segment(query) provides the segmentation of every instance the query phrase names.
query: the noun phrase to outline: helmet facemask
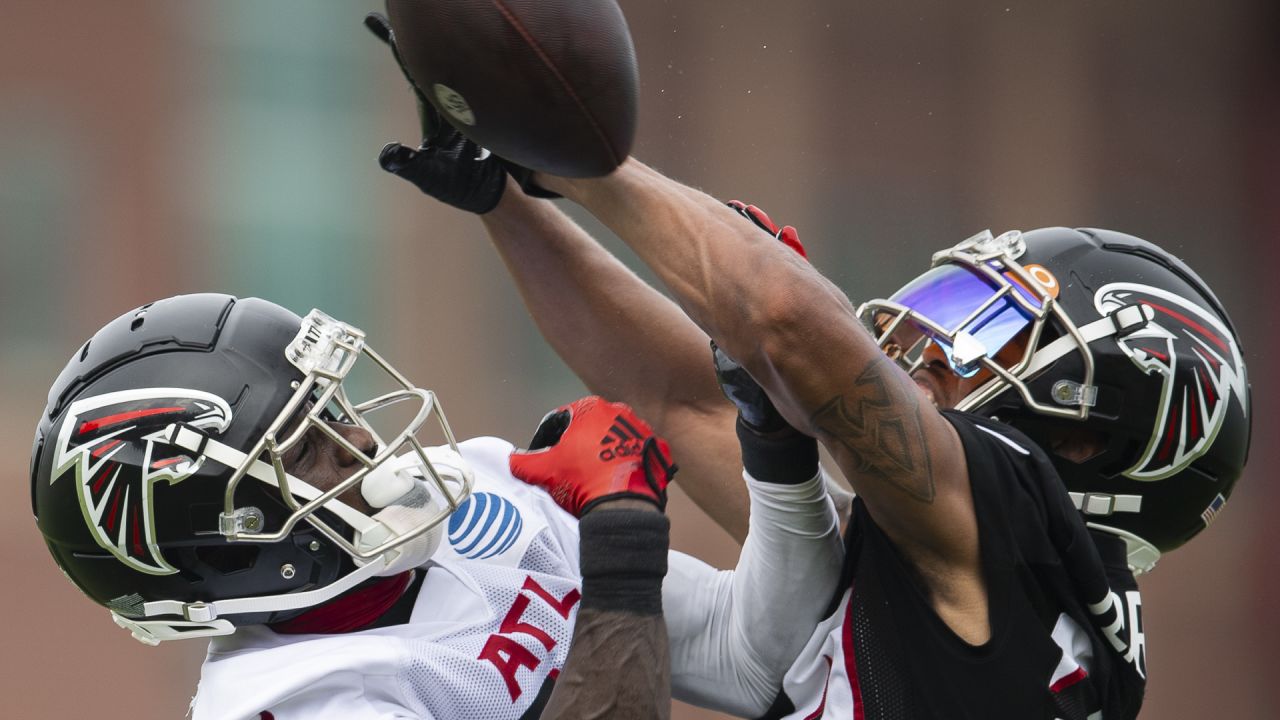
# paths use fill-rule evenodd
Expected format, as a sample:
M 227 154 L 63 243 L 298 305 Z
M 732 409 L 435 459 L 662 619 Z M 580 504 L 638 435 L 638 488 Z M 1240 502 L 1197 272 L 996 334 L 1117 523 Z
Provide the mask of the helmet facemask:
M 1059 281 L 1046 267 L 1020 262 L 1028 247 L 1019 230 L 996 236 L 986 230 L 932 257 L 932 268 L 889 298 L 865 302 L 856 311 L 885 353 L 911 375 L 924 365 L 924 350 L 932 343 L 942 351 L 952 372 L 963 378 L 972 378 L 985 369 L 991 376 L 955 402 L 955 410 L 990 414 L 998 406 L 1007 405 L 1012 391 L 1022 410 L 1054 422 L 1085 423 L 1097 402 L 1098 388 L 1095 382 L 1095 356 L 1089 345 L 1104 338 L 1122 337 L 1145 326 L 1152 317 L 1152 309 L 1136 304 L 1114 307 L 1093 322 L 1077 323 L 1058 299 Z M 1085 514 L 1106 504 L 1105 513 L 1138 511 L 1139 496 L 1071 492 L 1072 499 Z M 1160 554 L 1152 545 L 1128 532 L 1090 523 L 1126 538 L 1138 568 L 1149 567 Z M 1064 376 L 1033 383 L 1054 366 Z M 1001 352 L 1015 342 L 1022 342 L 1021 352 Z M 1072 353 L 1076 356 L 1071 363 L 1057 363 Z
M 366 344 L 362 331 L 314 310 L 304 319 L 301 331 L 285 351 L 289 361 L 305 374 L 290 400 L 247 458 L 268 458 L 269 477 L 258 462 L 242 462 L 228 484 L 222 522 L 222 533 L 232 541 L 270 542 L 282 539 L 303 519 L 320 530 L 362 565 L 384 555 L 441 525 L 470 493 L 471 477 L 458 456 L 457 443 L 433 391 L 417 388 Z M 363 465 L 353 474 L 324 492 L 285 471 L 283 457 L 313 429 L 329 438 Z M 428 484 L 438 508 L 411 533 L 372 537 L 385 534 L 369 524 L 370 518 L 337 498 L 355 487 L 376 508 L 386 507 L 412 489 L 414 479 Z M 294 511 L 278 529 L 248 527 L 252 513 L 235 506 L 235 487 L 248 477 L 279 487 L 284 503 Z M 363 358 L 391 379 L 396 389 L 357 404 L 351 400 L 345 383 Z M 330 420 L 336 417 L 368 431 L 377 445 L 372 456 L 331 427 Z M 413 408 L 411 419 L 389 432 L 377 416 L 405 402 Z M 433 418 L 449 450 L 428 452 L 418 436 Z M 315 515 L 323 506 L 356 531 L 353 539 Z
M 1087 420 L 1097 394 L 1090 341 L 1141 327 L 1150 313 L 1134 305 L 1098 322 L 1079 327 L 1057 301 L 1058 280 L 1044 267 L 1017 262 L 1027 249 L 1020 231 L 1010 231 L 996 237 L 987 230 L 933 256 L 932 268 L 887 299 L 871 300 L 861 305 L 856 313 L 868 326 L 882 349 L 910 375 L 923 365 L 923 351 L 931 342 L 941 348 L 953 372 L 967 379 L 986 369 L 993 376 L 957 402 L 954 410 L 977 411 L 1011 388 L 1034 413 L 1069 420 Z M 1072 351 L 1080 354 L 1080 377 L 1059 379 L 1052 387 L 1051 397 L 1036 397 L 1028 383 L 1046 368 Z M 1025 340 L 1024 348 L 1014 362 L 1000 363 L 996 357 L 1014 339 Z
M 227 541 L 237 543 L 288 543 L 300 522 L 312 526 L 349 556 L 355 569 L 322 588 L 271 596 L 234 598 L 207 603 L 146 602 L 144 616 L 181 614 L 186 621 L 130 619 L 115 613 L 117 623 L 132 630 L 138 639 L 150 643 L 173 638 L 225 634 L 235 629 L 222 615 L 301 609 L 323 603 L 371 577 L 399 573 L 428 561 L 439 542 L 445 522 L 471 492 L 473 477 L 434 393 L 415 386 L 366 344 L 364 332 L 313 309 L 304 319 L 297 335 L 284 350 L 286 358 L 302 375 L 293 382 L 294 392 L 257 441 L 245 452 L 220 442 L 215 435 L 187 425 L 173 424 L 164 431 L 168 443 L 235 470 L 226 486 L 219 530 Z M 325 490 L 285 471 L 285 456 L 310 433 L 319 433 L 354 458 L 356 472 Z M 236 501 L 240 483 L 261 483 L 290 513 L 281 521 L 268 528 L 268 512 Z M 373 450 L 358 447 L 330 424 L 336 419 L 367 431 L 376 444 Z M 342 495 L 357 490 L 375 511 L 371 516 L 341 499 Z M 361 384 L 391 389 L 357 403 L 351 397 Z M 424 442 L 422 436 L 433 429 L 444 442 Z

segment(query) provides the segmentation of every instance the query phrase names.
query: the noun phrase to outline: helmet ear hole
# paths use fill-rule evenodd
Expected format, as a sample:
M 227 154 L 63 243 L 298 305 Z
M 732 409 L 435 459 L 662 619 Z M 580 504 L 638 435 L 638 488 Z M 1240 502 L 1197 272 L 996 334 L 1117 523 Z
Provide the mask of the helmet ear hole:
M 196 557 L 201 563 L 223 575 L 227 575 L 247 570 L 252 569 L 259 554 L 259 547 L 251 544 L 235 544 L 229 543 L 225 545 L 211 546 L 203 546 L 196 548 Z
M 1110 438 L 1107 433 L 1079 424 L 1071 425 L 1059 424 L 1049 432 L 1049 450 L 1058 457 L 1075 464 L 1083 464 L 1105 453 L 1110 447 Z

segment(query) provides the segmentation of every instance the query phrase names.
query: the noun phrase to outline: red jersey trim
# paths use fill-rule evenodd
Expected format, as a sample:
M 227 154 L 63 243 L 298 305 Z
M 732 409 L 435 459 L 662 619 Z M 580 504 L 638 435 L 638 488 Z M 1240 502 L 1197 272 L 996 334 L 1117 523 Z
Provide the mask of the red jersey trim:
M 825 709 L 830 683 L 830 678 L 832 667 L 832 659 L 829 655 L 822 658 L 827 662 L 828 668 L 827 680 L 824 686 L 822 697 L 820 702 L 816 709 L 804 718 L 804 720 L 816 720 L 821 717 Z
M 1077 667 L 1076 669 L 1060 678 L 1050 686 L 1051 692 L 1058 693 L 1076 684 L 1087 677 L 1088 674 L 1083 667 Z

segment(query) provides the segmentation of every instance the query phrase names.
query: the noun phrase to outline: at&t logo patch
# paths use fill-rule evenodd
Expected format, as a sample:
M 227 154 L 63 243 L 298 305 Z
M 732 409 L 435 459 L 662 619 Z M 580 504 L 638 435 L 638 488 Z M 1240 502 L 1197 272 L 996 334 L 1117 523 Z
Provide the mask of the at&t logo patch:
M 448 540 L 458 554 L 469 559 L 486 559 L 499 555 L 512 547 L 520 536 L 523 528 L 523 521 L 520 511 L 507 499 L 492 493 L 478 492 L 471 495 L 450 517 L 448 524 Z

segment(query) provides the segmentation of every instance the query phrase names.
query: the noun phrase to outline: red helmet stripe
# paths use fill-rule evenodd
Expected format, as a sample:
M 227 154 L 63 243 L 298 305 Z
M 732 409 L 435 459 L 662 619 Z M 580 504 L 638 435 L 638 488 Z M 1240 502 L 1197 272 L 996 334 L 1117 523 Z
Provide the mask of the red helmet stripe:
M 107 463 L 103 468 L 91 487 L 93 494 L 96 495 L 100 492 L 107 478 L 116 467 L 116 463 Z
M 84 434 L 101 428 L 139 418 L 166 413 L 184 411 L 183 407 L 162 407 L 130 411 L 108 416 L 95 420 L 84 421 L 77 433 Z
M 96 458 L 102 457 L 107 452 L 121 443 L 121 441 L 117 439 L 104 444 L 92 452 L 91 455 Z
M 140 503 L 133 503 L 130 521 L 130 525 L 132 540 L 133 553 L 135 557 L 144 558 L 145 554 L 142 539 L 142 524 L 139 512 Z
M 1187 409 L 1189 424 L 1188 440 L 1197 441 L 1201 438 L 1200 431 L 1200 408 L 1198 399 L 1193 395 L 1189 400 Z
M 185 456 L 180 455 L 175 457 L 158 460 L 154 461 L 151 465 L 151 469 L 158 469 L 182 462 L 182 461 L 190 459 Z
M 1204 392 L 1206 404 L 1211 413 L 1215 409 L 1217 402 L 1217 397 L 1213 386 L 1203 368 L 1196 368 L 1202 388 Z
M 124 492 L 123 486 L 117 486 L 113 493 L 112 505 L 108 513 L 106 528 L 108 532 L 114 532 L 120 500 Z
M 1171 309 L 1144 299 L 1141 303 L 1166 314 L 1178 320 L 1199 333 L 1208 339 L 1216 345 L 1224 352 L 1230 353 L 1230 349 L 1224 341 L 1215 333 L 1211 331 L 1187 316 Z
M 1163 362 L 1168 363 L 1169 361 L 1169 354 L 1155 350 L 1151 348 L 1142 347 L 1139 348 L 1151 356 L 1157 358 Z
M 1163 442 L 1159 451 L 1159 457 L 1163 460 L 1168 459 L 1171 455 L 1173 441 L 1177 434 L 1175 431 L 1179 422 L 1179 406 L 1176 405 L 1169 410 L 1169 418 L 1165 433 L 1165 437 Z

